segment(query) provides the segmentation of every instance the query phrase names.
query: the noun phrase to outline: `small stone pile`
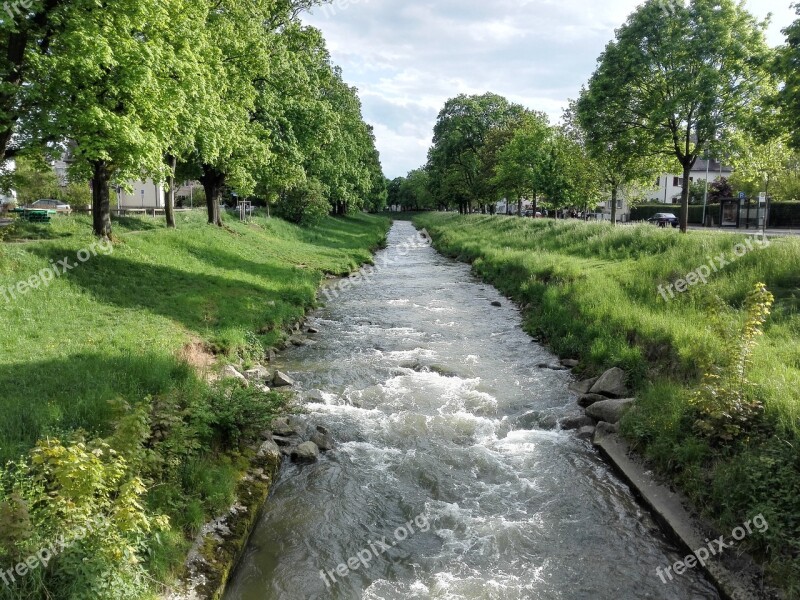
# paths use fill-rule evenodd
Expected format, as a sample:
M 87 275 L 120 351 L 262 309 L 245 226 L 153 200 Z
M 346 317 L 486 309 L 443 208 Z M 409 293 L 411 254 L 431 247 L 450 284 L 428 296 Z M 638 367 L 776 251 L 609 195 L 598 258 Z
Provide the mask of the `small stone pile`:
M 622 369 L 614 367 L 599 377 L 570 384 L 569 389 L 579 394 L 578 405 L 585 410 L 584 415 L 564 418 L 560 422 L 561 428 L 565 430 L 577 430 L 579 437 L 593 440 L 594 436 L 617 432 L 619 422 L 637 400 L 629 397 L 630 393 L 627 387 L 627 374 Z
M 317 461 L 321 453 L 333 450 L 335 446 L 334 441 L 327 429 L 320 425 L 312 426 L 295 417 L 283 417 L 273 420 L 270 430 L 264 433 L 265 440 L 260 451 L 266 454 L 286 456 L 299 463 L 312 463 Z

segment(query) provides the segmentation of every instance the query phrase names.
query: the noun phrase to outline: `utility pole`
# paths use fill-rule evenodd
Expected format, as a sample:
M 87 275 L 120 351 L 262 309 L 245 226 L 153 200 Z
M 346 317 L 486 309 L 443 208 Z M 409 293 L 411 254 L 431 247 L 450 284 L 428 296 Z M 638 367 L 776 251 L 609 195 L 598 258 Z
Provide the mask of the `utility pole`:
M 707 165 L 706 174 L 705 187 L 704 200 L 702 222 L 702 226 L 706 227 L 706 215 L 708 196 L 708 191 L 709 185 L 708 181 L 710 174 L 710 160 L 708 155 L 708 151 L 706 151 L 706 161 Z

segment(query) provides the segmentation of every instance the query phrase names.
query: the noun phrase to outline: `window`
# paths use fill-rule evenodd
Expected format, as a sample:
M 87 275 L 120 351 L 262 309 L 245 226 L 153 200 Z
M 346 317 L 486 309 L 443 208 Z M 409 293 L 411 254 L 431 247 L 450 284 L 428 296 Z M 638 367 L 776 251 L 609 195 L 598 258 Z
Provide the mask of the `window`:
M 623 202 L 622 200 L 618 200 L 617 203 L 617 207 L 618 209 L 622 209 L 623 207 Z
M 656 182 L 656 187 L 660 187 L 660 177 L 659 177 Z
M 682 180 L 678 177 L 674 177 L 673 180 L 673 186 L 676 187 L 682 187 Z

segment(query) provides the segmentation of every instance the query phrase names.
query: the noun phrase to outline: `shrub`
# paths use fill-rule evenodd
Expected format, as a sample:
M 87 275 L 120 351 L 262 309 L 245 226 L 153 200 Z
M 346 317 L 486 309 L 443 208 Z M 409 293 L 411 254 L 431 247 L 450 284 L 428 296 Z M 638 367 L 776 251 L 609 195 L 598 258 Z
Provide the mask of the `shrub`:
M 764 409 L 763 404 L 756 397 L 754 384 L 748 380 L 747 372 L 758 337 L 763 336 L 763 328 L 775 299 L 763 283 L 758 283 L 747 299 L 746 306 L 746 323 L 738 336 L 727 336 L 726 341 L 728 364 L 714 366 L 707 372 L 701 385 L 691 402 L 700 414 L 694 425 L 698 434 L 720 445 L 732 442 L 754 428 Z
M 315 180 L 310 180 L 298 187 L 283 194 L 277 203 L 276 211 L 279 216 L 291 222 L 307 226 L 317 224 L 329 214 L 331 210 L 330 204 L 324 196 L 322 185 Z

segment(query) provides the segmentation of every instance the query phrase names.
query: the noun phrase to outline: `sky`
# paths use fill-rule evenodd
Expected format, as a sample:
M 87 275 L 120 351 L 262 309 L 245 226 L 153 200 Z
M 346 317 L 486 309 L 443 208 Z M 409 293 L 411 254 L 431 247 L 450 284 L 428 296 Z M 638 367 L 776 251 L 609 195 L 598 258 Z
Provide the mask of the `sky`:
M 640 1 L 636 0 L 603 0 L 597 3 L 584 0 L 335 0 L 330 4 L 317 8 L 303 19 L 324 32 L 334 62 L 342 67 L 345 80 L 359 89 L 365 120 L 374 126 L 385 174 L 393 179 L 425 164 L 436 118 L 446 100 L 461 93 L 480 94 L 491 91 L 527 107 L 547 113 L 553 122 L 558 121 L 568 100 L 575 98 L 594 70 L 598 56 Z M 747 0 L 748 9 L 761 20 L 773 13 L 767 39 L 773 47 L 785 42 L 781 30 L 797 18 L 789 0 Z

